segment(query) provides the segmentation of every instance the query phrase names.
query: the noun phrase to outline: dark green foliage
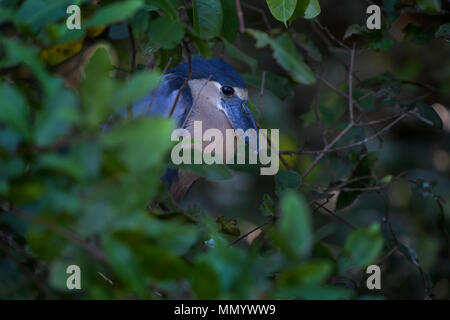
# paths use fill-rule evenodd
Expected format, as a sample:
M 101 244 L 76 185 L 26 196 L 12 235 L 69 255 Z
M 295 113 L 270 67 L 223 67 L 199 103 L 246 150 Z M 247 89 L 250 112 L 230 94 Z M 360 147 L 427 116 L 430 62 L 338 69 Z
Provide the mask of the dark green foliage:
M 355 61 L 368 52 L 382 58 L 391 53 L 398 44 L 391 33 L 392 22 L 412 9 L 427 17 L 444 16 L 443 2 L 435 0 L 383 1 L 386 12 L 381 31 L 347 23 L 344 36 L 331 38 L 319 21 L 330 7 L 317 0 L 279 0 L 255 1 L 264 14 L 273 16 L 264 27 L 260 16 L 241 28 L 235 0 L 148 0 L 106 1 L 97 6 L 90 1 L 0 1 L 0 299 L 58 298 L 109 299 L 293 299 L 347 299 L 368 297 L 364 285 L 365 267 L 383 261 L 383 276 L 395 282 L 375 296 L 391 298 L 432 298 L 435 290 L 448 299 L 449 252 L 448 175 L 450 168 L 448 122 L 436 106 L 450 96 L 439 88 L 449 88 L 448 69 L 443 60 L 435 70 L 425 70 L 432 86 L 424 85 L 411 65 L 422 68 L 421 56 L 415 54 L 400 76 L 399 68 L 358 65 L 349 91 L 350 61 L 355 43 Z M 180 207 L 173 202 L 160 178 L 170 164 L 171 133 L 175 126 L 171 119 L 159 117 L 117 120 L 108 130 L 101 130 L 112 113 L 143 97 L 159 85 L 162 71 L 195 54 L 220 57 L 236 65 L 249 86 L 251 109 L 262 128 L 280 128 L 281 170 L 273 177 L 258 177 L 259 165 L 182 165 L 177 168 L 195 171 L 209 182 L 202 200 L 219 201 L 208 213 L 199 206 Z M 411 50 L 448 41 L 450 24 L 441 22 L 428 26 L 419 22 L 406 24 L 401 31 Z M 437 135 L 408 149 L 380 136 L 408 115 L 416 122 L 406 129 L 408 137 L 421 123 Z M 66 7 L 74 3 L 82 7 L 82 30 L 70 31 L 65 27 Z M 73 264 L 81 266 L 83 291 L 76 292 L 66 289 L 67 266 Z M 82 53 L 74 57 L 63 50 L 55 65 L 42 52 L 76 43 L 82 47 Z M 79 70 L 74 82 L 66 68 Z M 306 26 L 310 25 L 322 36 L 315 38 Z M 244 7 L 245 18 L 250 20 L 253 12 Z M 225 188 L 220 182 L 239 177 Z M 428 168 L 433 164 L 440 172 Z

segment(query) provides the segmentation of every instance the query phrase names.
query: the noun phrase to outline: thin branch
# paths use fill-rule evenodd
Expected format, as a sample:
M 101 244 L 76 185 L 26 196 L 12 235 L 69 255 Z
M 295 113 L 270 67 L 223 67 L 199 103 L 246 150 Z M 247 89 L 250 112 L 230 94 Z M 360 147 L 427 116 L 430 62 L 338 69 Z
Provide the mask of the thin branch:
M 304 172 L 303 171 L 302 178 L 302 182 L 304 179 L 317 164 L 327 152 L 331 152 L 329 150 L 354 126 L 351 122 L 331 141 L 328 145 L 326 145 L 324 149 L 318 152 L 319 154 Z M 285 153 L 280 152 L 280 155 Z
M 378 137 L 408 115 L 410 113 L 404 113 L 396 116 L 395 120 L 384 127 L 371 136 L 357 142 L 349 144 L 344 146 L 333 148 L 325 148 L 322 150 L 288 150 L 280 151 L 280 154 L 290 155 L 295 154 L 301 155 L 302 154 L 319 154 L 330 153 L 339 151 L 358 146 Z M 347 130 L 344 134 L 348 132 L 348 127 L 352 127 L 355 125 L 350 124 L 343 130 Z M 343 136 L 343 131 L 337 136 L 338 140 Z M 332 144 L 330 143 L 327 147 L 328 147 Z M 335 138 L 333 142 L 337 139 Z
M 378 124 L 389 121 L 390 120 L 397 118 L 399 116 L 398 114 L 396 115 L 391 116 L 376 120 L 372 120 L 367 122 L 360 122 L 355 124 L 355 126 L 370 126 Z
M 313 21 L 320 27 L 320 29 L 324 31 L 330 39 L 343 48 L 349 51 L 351 51 L 351 49 L 346 45 L 342 42 L 337 39 L 328 29 L 328 28 L 324 26 L 317 20 Z
M 324 210 L 330 215 L 347 226 L 348 227 L 353 230 L 355 230 L 358 228 L 343 218 L 338 215 L 334 212 L 324 206 L 321 206 L 319 203 L 315 202 L 316 205 L 320 207 L 320 209 L 322 209 Z
M 388 253 L 387 253 L 377 261 L 373 264 L 380 266 L 382 265 L 384 261 L 396 251 L 397 251 L 398 248 L 397 245 L 394 245 Z
M 172 61 L 172 57 L 173 56 L 169 57 L 168 61 L 163 70 L 157 86 L 153 91 L 152 96 L 147 109 L 146 115 L 148 116 L 150 113 L 153 103 L 155 96 L 159 89 L 165 74 Z
M 186 123 L 188 120 L 199 98 L 202 91 L 209 81 L 211 79 L 212 75 L 209 75 L 209 76 L 203 84 L 195 98 L 189 111 L 185 118 L 183 123 L 181 126 L 181 128 L 184 128 Z
M 188 56 L 188 73 L 186 78 L 182 85 L 178 91 L 174 102 L 172 106 L 168 117 L 171 118 L 178 102 L 182 92 L 187 87 L 188 83 L 189 82 L 192 75 L 192 66 L 191 53 L 189 47 L 187 43 L 183 41 L 183 43 L 187 52 Z
M 369 180 L 373 178 L 372 176 L 360 176 L 362 177 L 357 177 L 346 180 L 343 182 L 335 186 L 329 187 L 331 186 L 325 186 L 315 185 L 303 183 L 302 186 L 310 188 L 314 188 L 323 190 L 323 192 L 331 191 L 336 190 L 347 185 L 351 183 L 358 182 L 365 180 Z
M 98 271 L 96 272 L 107 282 L 111 285 L 114 285 L 113 281 L 104 275 L 102 272 Z
M 262 74 L 261 85 L 259 100 L 259 106 L 257 109 L 258 112 L 256 122 L 258 130 L 260 128 L 259 121 L 261 111 L 260 109 L 262 105 L 263 101 L 265 84 L 266 72 L 265 74 L 265 70 Z M 292 170 L 292 168 L 280 152 L 277 149 L 279 159 L 288 170 Z M 266 136 L 268 143 L 269 150 L 272 152 L 272 144 L 271 139 L 267 136 Z
M 265 222 L 259 226 L 256 227 L 232 242 L 231 245 L 232 246 L 233 246 L 237 243 L 246 238 L 251 234 L 262 228 L 268 224 L 274 221 L 274 219 L 272 219 Z
M 353 72 L 354 60 L 355 48 L 355 44 L 353 44 L 353 45 L 350 56 L 350 63 L 348 75 L 348 103 L 349 113 L 350 119 L 350 123 L 354 124 L 353 104 Z
M 242 6 L 254 11 L 258 12 L 262 16 L 263 22 L 264 22 L 267 29 L 270 30 L 271 28 L 271 26 L 266 14 L 266 12 L 262 9 L 246 3 L 245 2 L 241 2 Z
M 235 0 L 235 2 L 237 13 L 238 18 L 239 22 L 239 27 L 240 33 L 245 33 L 246 30 L 245 26 L 243 13 L 241 5 L 240 0 Z
M 259 101 L 259 105 L 257 109 L 257 122 L 259 123 L 261 113 L 261 109 L 263 102 L 264 93 L 265 87 L 265 83 L 266 73 L 264 70 L 262 73 L 261 85 L 260 90 Z
M 358 146 L 378 137 L 404 118 L 408 115 L 408 113 L 404 113 L 399 116 L 393 121 L 371 136 L 368 137 L 360 141 L 344 146 L 331 149 L 330 149 L 326 152 L 334 152 L 353 147 Z

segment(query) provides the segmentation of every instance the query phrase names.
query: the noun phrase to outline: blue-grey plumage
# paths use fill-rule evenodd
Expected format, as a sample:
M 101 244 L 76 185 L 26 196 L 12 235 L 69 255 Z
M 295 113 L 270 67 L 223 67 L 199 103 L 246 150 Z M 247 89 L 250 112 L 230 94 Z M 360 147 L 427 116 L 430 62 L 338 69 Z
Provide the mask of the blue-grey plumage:
M 244 81 L 237 71 L 227 63 L 219 59 L 205 59 L 200 56 L 192 58 L 191 65 L 191 75 L 187 85 L 181 94 L 172 115 L 177 127 L 186 129 L 192 133 L 192 126 L 194 121 L 202 121 L 203 131 L 212 128 L 220 130 L 225 137 L 225 129 L 241 129 L 245 131 L 251 128 L 257 130 L 255 121 L 246 103 L 248 96 L 247 87 Z M 183 85 L 188 76 L 189 64 L 185 62 L 167 71 L 162 80 L 156 92 L 152 92 L 147 96 L 131 105 L 133 118 L 148 116 L 169 116 L 179 90 Z M 190 171 L 173 169 L 168 169 L 162 179 L 167 183 L 171 194 L 175 200 L 179 200 L 200 176 Z M 127 110 L 121 110 L 118 115 L 124 116 L 127 114 Z

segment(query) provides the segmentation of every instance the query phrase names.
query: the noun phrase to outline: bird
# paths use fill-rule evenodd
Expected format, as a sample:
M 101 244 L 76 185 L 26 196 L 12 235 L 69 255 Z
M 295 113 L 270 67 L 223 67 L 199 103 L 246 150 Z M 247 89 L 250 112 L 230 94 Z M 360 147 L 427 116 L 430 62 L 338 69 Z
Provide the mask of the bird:
M 257 129 L 256 122 L 247 104 L 248 96 L 248 88 L 241 75 L 228 63 L 218 58 L 211 58 L 207 59 L 202 56 L 197 56 L 166 71 L 161 80 L 160 85 L 146 96 L 131 105 L 132 118 L 162 116 L 171 116 L 177 127 L 185 129 L 192 134 L 194 121 L 202 121 L 202 130 L 217 129 L 225 136 L 225 129 L 241 129 L 245 131 L 249 129 Z M 191 187 L 202 176 L 192 171 L 168 167 L 161 180 L 167 184 L 169 193 L 176 202 L 181 201 Z M 121 116 L 126 116 L 127 111 L 122 109 Z M 178 94 L 178 102 L 174 105 Z

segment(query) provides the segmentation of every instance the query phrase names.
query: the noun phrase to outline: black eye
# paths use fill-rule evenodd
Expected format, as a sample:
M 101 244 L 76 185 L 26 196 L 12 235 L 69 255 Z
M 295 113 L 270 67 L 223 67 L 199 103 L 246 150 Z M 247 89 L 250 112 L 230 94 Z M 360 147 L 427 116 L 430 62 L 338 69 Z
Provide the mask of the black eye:
M 234 94 L 234 90 L 233 87 L 229 86 L 223 86 L 221 89 L 223 94 L 226 96 L 231 96 Z

